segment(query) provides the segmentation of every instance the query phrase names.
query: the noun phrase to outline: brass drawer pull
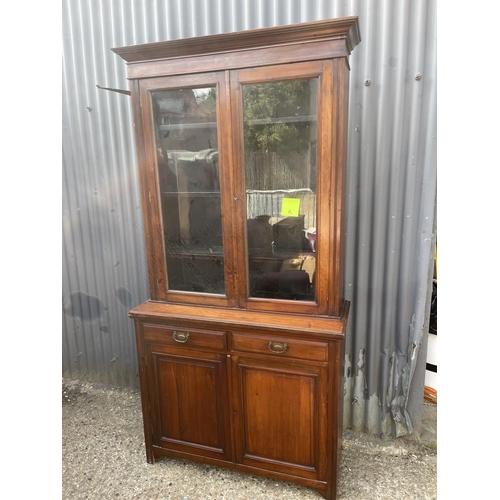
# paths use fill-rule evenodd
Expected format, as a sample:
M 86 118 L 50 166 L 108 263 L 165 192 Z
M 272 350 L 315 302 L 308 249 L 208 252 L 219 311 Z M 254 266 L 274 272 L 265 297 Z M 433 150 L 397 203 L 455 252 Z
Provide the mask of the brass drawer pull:
M 173 337 L 175 341 L 182 343 L 186 343 L 189 338 L 189 333 L 178 331 L 174 331 L 173 333 Z
M 275 353 L 281 353 L 285 352 L 288 348 L 288 347 L 287 343 L 275 342 L 269 341 L 268 346 L 269 349 Z

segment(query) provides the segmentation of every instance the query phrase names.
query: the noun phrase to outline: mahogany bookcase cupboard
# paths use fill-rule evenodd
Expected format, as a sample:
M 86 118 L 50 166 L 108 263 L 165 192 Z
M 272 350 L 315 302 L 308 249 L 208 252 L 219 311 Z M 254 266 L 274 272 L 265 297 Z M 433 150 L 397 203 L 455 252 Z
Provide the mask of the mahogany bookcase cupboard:
M 350 304 L 343 298 L 343 231 L 350 52 L 360 41 L 357 17 L 344 18 L 117 48 L 112 50 L 126 61 L 130 84 L 141 189 L 151 299 L 128 312 L 135 324 L 147 460 L 151 463 L 163 456 L 177 457 L 297 483 L 316 489 L 324 498 L 335 499 L 342 423 L 344 339 Z

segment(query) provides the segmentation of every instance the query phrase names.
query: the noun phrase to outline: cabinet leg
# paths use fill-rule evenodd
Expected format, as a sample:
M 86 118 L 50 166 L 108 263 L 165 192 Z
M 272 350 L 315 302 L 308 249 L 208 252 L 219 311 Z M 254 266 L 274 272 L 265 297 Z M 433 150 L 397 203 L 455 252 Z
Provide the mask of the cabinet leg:
M 151 449 L 146 446 L 146 453 L 147 463 L 151 464 L 155 464 L 156 461 L 152 449 Z
M 316 489 L 321 496 L 327 500 L 331 500 L 327 498 L 327 491 L 325 490 Z M 333 498 L 332 500 L 334 500 Z
M 320 494 L 327 500 L 336 500 L 337 496 L 337 490 L 336 485 L 331 485 L 333 486 L 327 487 L 326 491 L 319 491 Z

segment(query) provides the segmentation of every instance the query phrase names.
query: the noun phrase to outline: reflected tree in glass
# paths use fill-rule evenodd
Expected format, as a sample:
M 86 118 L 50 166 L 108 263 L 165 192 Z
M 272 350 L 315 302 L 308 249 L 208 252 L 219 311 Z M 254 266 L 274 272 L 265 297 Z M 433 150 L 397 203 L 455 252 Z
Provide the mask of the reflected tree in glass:
M 315 248 L 308 238 L 315 233 L 316 219 L 316 149 L 317 127 L 317 79 L 302 79 L 243 85 L 245 172 L 247 199 L 247 224 L 249 291 L 250 297 L 259 297 L 298 300 L 314 300 L 316 272 Z M 297 207 L 296 211 L 286 207 Z

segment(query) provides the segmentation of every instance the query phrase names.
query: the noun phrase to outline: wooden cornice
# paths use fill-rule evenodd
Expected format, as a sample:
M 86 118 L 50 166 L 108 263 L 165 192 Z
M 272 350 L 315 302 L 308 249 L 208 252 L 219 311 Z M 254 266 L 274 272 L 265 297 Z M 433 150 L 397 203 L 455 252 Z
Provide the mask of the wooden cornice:
M 129 63 L 190 56 L 215 54 L 224 52 L 300 43 L 345 38 L 348 55 L 360 41 L 360 36 L 357 16 L 324 20 L 228 33 L 195 37 L 115 48 L 111 50 Z

